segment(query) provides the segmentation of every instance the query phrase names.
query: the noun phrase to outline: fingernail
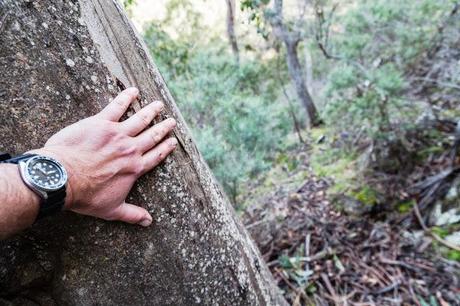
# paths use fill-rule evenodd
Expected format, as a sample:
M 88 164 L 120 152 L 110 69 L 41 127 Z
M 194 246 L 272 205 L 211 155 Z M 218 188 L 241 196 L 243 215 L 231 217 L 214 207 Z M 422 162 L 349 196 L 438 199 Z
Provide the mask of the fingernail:
M 170 122 L 171 126 L 174 126 L 172 127 L 176 126 L 176 120 L 173 118 L 168 118 L 168 119 Z
M 147 227 L 151 225 L 152 221 L 152 219 L 150 218 L 144 218 L 143 220 L 138 223 L 140 225 L 144 227 Z
M 178 142 L 176 138 L 170 138 L 170 140 L 169 140 L 171 145 L 174 146 L 176 146 Z
M 164 103 L 160 101 L 154 101 L 154 103 L 158 105 L 161 110 L 164 108 Z
M 127 89 L 126 89 L 129 93 L 134 95 L 138 95 L 139 91 L 136 87 L 131 87 Z

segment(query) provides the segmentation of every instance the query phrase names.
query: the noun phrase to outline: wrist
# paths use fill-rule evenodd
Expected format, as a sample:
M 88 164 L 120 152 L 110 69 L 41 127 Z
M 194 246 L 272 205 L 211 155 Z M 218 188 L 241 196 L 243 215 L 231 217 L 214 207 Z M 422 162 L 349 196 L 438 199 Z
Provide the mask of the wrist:
M 0 178 L 0 184 L 5 189 L 1 189 L 7 197 L 5 202 L 15 203 L 15 207 L 17 208 L 22 206 L 23 208 L 17 210 L 18 215 L 14 216 L 9 216 L 19 221 L 21 228 L 28 226 L 33 223 L 37 216 L 39 210 L 41 199 L 36 193 L 29 189 L 21 177 L 19 172 L 18 165 L 10 164 L 4 163 L 6 164 L 1 164 L 1 171 L 3 175 Z

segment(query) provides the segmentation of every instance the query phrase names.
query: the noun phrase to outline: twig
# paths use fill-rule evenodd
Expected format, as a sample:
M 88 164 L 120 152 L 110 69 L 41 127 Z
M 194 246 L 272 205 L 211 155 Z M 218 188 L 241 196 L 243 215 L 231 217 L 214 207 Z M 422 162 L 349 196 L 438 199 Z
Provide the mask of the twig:
M 447 247 L 460 252 L 460 247 L 449 242 L 443 239 L 436 234 L 431 231 L 425 224 L 422 217 L 417 204 L 416 202 L 414 205 L 414 211 L 420 225 L 424 231 L 425 232 L 430 235 L 436 240 L 440 243 Z
M 305 240 L 305 255 L 308 259 L 310 256 L 310 241 L 311 235 L 310 233 L 306 235 Z M 309 275 L 310 269 L 308 260 L 305 264 L 305 275 Z
M 292 290 L 298 294 L 299 294 L 306 300 L 308 300 L 308 296 L 301 290 L 293 285 L 282 272 L 278 268 L 274 269 L 276 270 L 278 274 Z
M 298 258 L 299 261 L 308 262 L 316 261 L 321 259 L 326 256 L 333 253 L 331 249 L 332 248 L 326 247 L 328 248 L 324 249 L 321 251 L 312 256 L 308 257 L 302 257 Z
M 450 266 L 454 266 L 456 268 L 460 270 L 460 263 L 457 262 L 452 260 L 449 260 L 445 258 L 438 256 L 436 258 L 441 261 Z
M 414 77 L 413 80 L 418 81 L 422 81 L 427 82 L 434 83 L 438 85 L 446 88 L 459 89 L 460 89 L 460 86 L 457 85 L 452 83 L 447 83 L 434 79 L 419 77 Z
M 248 229 L 249 229 L 260 224 L 267 222 L 268 220 L 263 219 L 252 223 L 245 226 L 247 230 Z
M 420 271 L 419 269 L 412 266 L 404 262 L 395 260 L 386 259 L 382 257 L 381 256 L 380 261 L 383 263 L 391 265 L 395 265 L 403 267 L 407 269 L 415 272 L 419 272 Z
M 332 286 L 328 277 L 325 273 L 321 273 L 321 277 L 323 281 L 326 286 L 326 287 L 331 295 L 333 300 L 337 303 L 337 302 L 339 299 L 336 292 Z
M 379 295 L 390 291 L 396 288 L 401 285 L 401 281 L 397 280 L 397 281 L 393 283 L 388 286 L 372 292 L 372 294 L 377 295 Z
M 412 286 L 412 279 L 409 279 L 408 285 L 409 287 L 409 291 L 414 302 L 417 306 L 421 306 L 420 303 L 416 297 L 415 293 Z

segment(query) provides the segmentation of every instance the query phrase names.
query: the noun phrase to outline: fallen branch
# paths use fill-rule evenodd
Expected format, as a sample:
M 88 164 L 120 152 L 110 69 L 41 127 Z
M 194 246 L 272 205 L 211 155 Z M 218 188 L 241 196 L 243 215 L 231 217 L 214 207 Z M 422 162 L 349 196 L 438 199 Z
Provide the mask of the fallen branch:
M 426 233 L 433 237 L 436 240 L 440 243 L 449 248 L 457 251 L 460 252 L 460 247 L 445 240 L 440 237 L 429 229 L 424 222 L 417 204 L 416 202 L 414 205 L 414 211 L 420 225 L 424 231 Z

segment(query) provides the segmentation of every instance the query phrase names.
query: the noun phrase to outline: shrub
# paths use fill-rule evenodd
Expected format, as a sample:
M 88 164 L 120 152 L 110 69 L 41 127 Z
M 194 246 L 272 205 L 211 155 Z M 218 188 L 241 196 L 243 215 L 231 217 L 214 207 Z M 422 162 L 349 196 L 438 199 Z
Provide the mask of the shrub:
M 240 185 L 269 167 L 276 152 L 283 148 L 283 139 L 292 127 L 286 106 L 277 102 L 278 84 L 274 75 L 273 63 L 269 61 L 251 60 L 244 60 L 238 65 L 227 51 L 228 47 L 218 39 L 211 45 L 192 44 L 184 37 L 174 40 L 153 23 L 145 32 L 145 38 L 155 60 L 167 82 L 198 144 L 200 150 L 217 178 L 234 202 L 238 193 Z
M 342 58 L 329 75 L 326 96 L 328 102 L 324 110 L 324 117 L 328 123 L 342 130 L 355 131 L 362 130 L 367 135 L 375 139 L 397 137 L 398 131 L 410 128 L 421 108 L 410 95 L 408 73 L 425 56 L 427 51 L 433 43 L 433 39 L 437 34 L 439 24 L 452 8 L 450 0 L 433 1 L 429 0 L 407 1 L 389 0 L 361 1 L 342 16 L 337 17 L 337 24 L 344 25 L 333 34 L 333 52 Z

